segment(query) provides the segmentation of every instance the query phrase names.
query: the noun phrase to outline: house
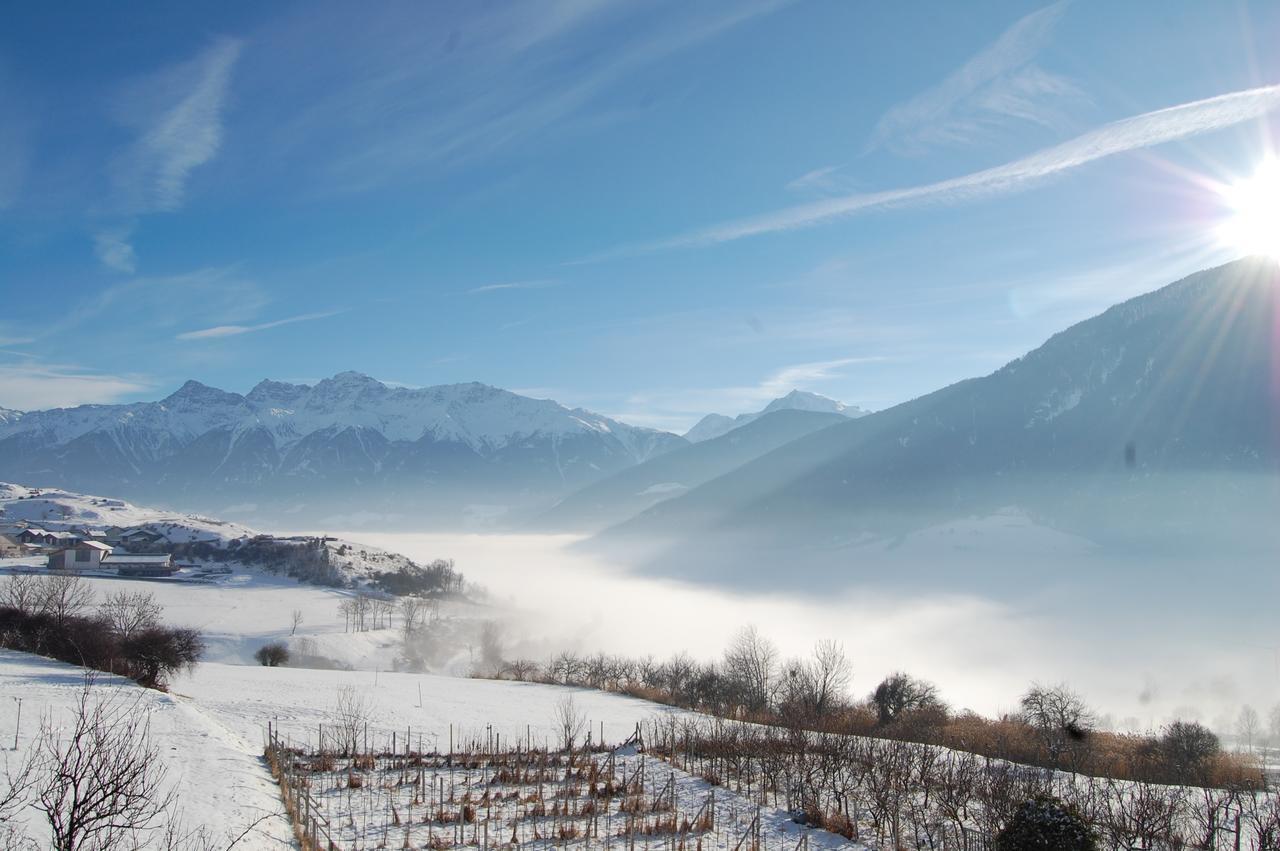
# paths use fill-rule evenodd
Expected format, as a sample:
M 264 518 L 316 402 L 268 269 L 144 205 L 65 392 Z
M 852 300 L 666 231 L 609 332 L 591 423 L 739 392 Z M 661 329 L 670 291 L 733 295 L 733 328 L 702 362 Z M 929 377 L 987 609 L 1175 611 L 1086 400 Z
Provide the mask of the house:
M 117 544 L 121 542 L 121 537 L 129 531 L 127 527 L 113 525 L 105 529 L 103 533 L 103 541 L 110 544 Z
M 0 534 L 0 558 L 10 558 L 22 556 L 24 553 L 22 545 L 13 536 Z
M 103 560 L 112 552 L 110 546 L 94 541 L 80 541 L 71 546 L 57 550 L 50 555 L 48 565 L 51 570 L 94 570 L 101 569 Z
M 42 546 L 50 545 L 54 541 L 52 534 L 43 529 L 38 527 L 27 527 L 18 534 L 18 541 L 23 544 Z
M 119 537 L 119 542 L 124 545 L 133 549 L 141 549 L 155 546 L 166 541 L 164 536 L 147 528 L 135 528 L 122 533 Z
M 171 554 L 144 554 L 113 551 L 102 560 L 102 567 L 109 569 L 115 569 L 120 576 L 159 577 L 171 576 L 178 571 L 178 566 L 173 562 Z

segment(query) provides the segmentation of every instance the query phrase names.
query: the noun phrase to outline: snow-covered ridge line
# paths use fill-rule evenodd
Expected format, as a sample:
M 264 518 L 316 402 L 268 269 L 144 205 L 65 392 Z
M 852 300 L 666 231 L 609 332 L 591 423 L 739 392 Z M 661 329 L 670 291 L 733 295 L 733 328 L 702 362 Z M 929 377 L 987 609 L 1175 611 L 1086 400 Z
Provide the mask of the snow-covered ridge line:
M 587 433 L 612 435 L 641 461 L 648 453 L 652 439 L 665 433 L 620 422 L 582 409 L 571 409 L 552 400 L 534 399 L 476 382 L 418 388 L 390 386 L 357 372 L 344 372 L 311 385 L 264 380 L 243 396 L 191 381 L 163 400 L 117 405 L 90 405 L 25 413 L 0 411 L 0 439 L 20 434 L 38 435 L 45 443 L 65 443 L 92 431 L 143 426 L 183 443 L 215 429 L 226 428 L 239 432 L 265 428 L 283 449 L 316 432 L 350 428 L 375 430 L 390 441 L 414 441 L 425 437 L 464 443 L 474 449 L 502 448 L 531 436 L 562 437 Z

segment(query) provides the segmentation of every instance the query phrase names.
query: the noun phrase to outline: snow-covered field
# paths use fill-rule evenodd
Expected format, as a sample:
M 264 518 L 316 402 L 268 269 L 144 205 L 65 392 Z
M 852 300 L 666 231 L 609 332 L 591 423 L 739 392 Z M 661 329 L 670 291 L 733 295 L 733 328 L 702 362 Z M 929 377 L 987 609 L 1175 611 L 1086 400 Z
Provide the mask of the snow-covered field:
M 191 701 L 142 688 L 119 678 L 100 674 L 91 700 L 116 699 L 146 715 L 169 783 L 180 796 L 181 818 L 187 830 L 206 829 L 213 838 L 225 838 L 222 845 L 264 815 L 281 813 L 278 790 L 260 760 L 261 746 L 252 738 L 245 738 Z M 0 742 L 4 742 L 0 759 L 14 766 L 36 739 L 43 719 L 61 727 L 71 720 L 84 684 L 82 669 L 29 655 L 0 649 Z M 263 821 L 239 848 L 287 848 L 292 832 L 282 816 Z M 42 813 L 25 810 L 27 832 L 43 844 L 48 841 Z M 17 753 L 11 750 L 20 707 L 21 715 Z
M 169 695 L 146 690 L 114 677 L 101 676 L 94 697 L 121 693 L 146 713 L 168 775 L 182 797 L 184 821 L 189 828 L 205 828 L 216 836 L 237 834 L 264 814 L 282 812 L 278 793 L 261 758 L 266 725 L 271 722 L 287 735 L 313 738 L 318 725 L 332 723 L 339 688 L 353 686 L 371 707 L 370 724 L 374 733 L 410 729 L 427 744 L 447 743 L 451 727 L 458 738 L 491 730 L 511 737 L 526 736 L 555 743 L 555 706 L 571 691 L 578 707 L 597 731 L 603 726 L 607 740 L 622 741 L 645 719 L 674 710 L 631 698 L 551 686 L 408 674 L 309 670 L 206 663 L 175 681 Z M 83 683 L 81 669 L 28 655 L 0 649 L 0 740 L 9 749 L 18 715 L 17 697 L 22 697 L 19 753 L 31 746 L 43 717 L 65 722 L 76 703 Z M 262 823 L 238 848 L 286 848 L 289 832 L 280 818 Z M 33 832 L 42 827 L 39 813 L 28 810 L 28 822 Z

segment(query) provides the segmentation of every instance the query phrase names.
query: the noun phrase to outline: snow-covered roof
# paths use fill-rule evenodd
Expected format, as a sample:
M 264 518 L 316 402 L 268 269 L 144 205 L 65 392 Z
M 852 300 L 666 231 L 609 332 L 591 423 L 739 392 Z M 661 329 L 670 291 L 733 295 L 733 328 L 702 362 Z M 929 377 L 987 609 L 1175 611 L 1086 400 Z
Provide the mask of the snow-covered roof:
M 102 562 L 106 564 L 116 565 L 125 564 L 169 564 L 171 560 L 170 554 L 138 554 L 113 552 L 103 557 Z

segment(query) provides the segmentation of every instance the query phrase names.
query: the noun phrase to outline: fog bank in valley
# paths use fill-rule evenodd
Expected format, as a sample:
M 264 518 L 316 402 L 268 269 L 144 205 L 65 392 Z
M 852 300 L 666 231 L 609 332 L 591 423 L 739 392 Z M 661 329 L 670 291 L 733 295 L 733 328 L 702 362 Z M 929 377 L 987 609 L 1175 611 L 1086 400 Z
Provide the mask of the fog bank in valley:
M 1069 682 L 1118 728 L 1148 729 L 1176 717 L 1198 719 L 1226 731 L 1243 703 L 1269 708 L 1280 694 L 1280 637 L 1274 637 L 1268 601 L 1274 599 L 1274 579 L 1235 581 L 1204 564 L 1132 564 L 1064 551 L 1058 563 L 1026 561 L 1008 569 L 1003 590 L 984 582 L 978 592 L 957 591 L 964 583 L 947 583 L 948 591 L 876 581 L 865 571 L 855 580 L 816 589 L 803 585 L 804 565 L 778 560 L 772 588 L 746 591 L 632 573 L 625 564 L 607 562 L 572 548 L 573 536 L 374 533 L 365 530 L 359 539 L 422 560 L 453 557 L 469 579 L 488 588 L 504 628 L 506 656 L 543 659 L 560 650 L 665 657 L 682 650 L 700 659 L 717 658 L 737 628 L 753 623 L 788 656 L 808 654 L 817 640 L 833 638 L 842 642 L 855 667 L 854 694 L 865 696 L 884 675 L 899 669 L 936 681 L 950 705 L 991 714 L 1012 709 L 1029 682 Z

